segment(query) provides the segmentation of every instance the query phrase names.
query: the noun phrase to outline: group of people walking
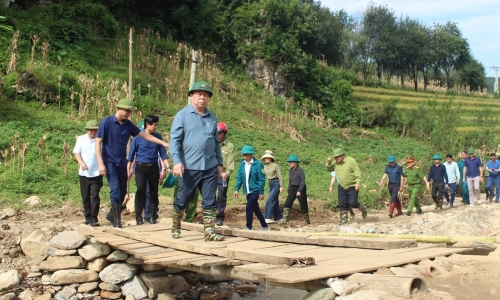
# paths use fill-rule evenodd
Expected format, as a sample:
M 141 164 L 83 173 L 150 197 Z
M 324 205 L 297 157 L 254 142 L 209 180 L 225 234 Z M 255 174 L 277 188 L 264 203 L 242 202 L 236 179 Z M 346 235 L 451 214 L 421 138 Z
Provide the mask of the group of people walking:
M 193 84 L 187 94 L 192 102 L 175 115 L 170 132 L 170 144 L 164 142 L 161 135 L 156 132 L 159 121 L 157 116 L 147 115 L 139 129 L 128 119 L 135 108 L 131 100 L 125 99 L 118 102 L 115 113 L 99 122 L 90 119 L 85 126 L 86 134 L 78 137 L 73 153 L 79 165 L 80 186 L 86 224 L 98 227 L 99 195 L 105 175 L 109 184 L 111 208 L 106 218 L 114 227 L 122 227 L 121 214 L 129 180 L 135 178 L 137 189 L 135 200 L 136 224 L 156 223 L 158 211 L 158 189 L 160 181 L 173 175 L 177 177 L 173 206 L 171 234 L 173 238 L 181 238 L 181 222 L 184 216 L 191 221 L 195 215 L 198 193 L 202 198 L 204 241 L 223 241 L 225 236 L 215 233 L 215 225 L 224 225 L 229 181 L 235 169 L 235 146 L 226 139 L 228 130 L 226 123 L 218 122 L 214 113 L 207 108 L 212 92 L 206 82 L 200 81 Z M 266 150 L 260 159 L 254 158 L 256 153 L 252 145 L 244 145 L 240 151 L 242 158 L 238 168 L 233 196 L 238 198 L 240 189 L 246 196 L 246 220 L 245 229 L 252 230 L 253 214 L 257 217 L 262 230 L 268 230 L 271 223 L 287 224 L 294 201 L 298 199 L 305 224 L 310 224 L 305 174 L 296 155 L 290 155 L 287 160 L 289 165 L 287 195 L 283 210 L 279 206 L 279 194 L 284 191 L 284 181 L 280 167 L 276 162 L 272 151 Z M 403 214 L 398 194 L 406 177 L 410 198 L 406 214 L 410 216 L 415 205 L 418 214 L 422 212 L 416 196 L 421 188 L 423 180 L 431 193 L 437 209 L 443 209 L 443 194 L 452 208 L 456 186 L 461 183 L 465 203 L 472 205 L 479 202 L 479 183 L 484 181 L 481 160 L 470 150 L 461 154 L 462 158 L 457 164 L 451 154 L 447 155 L 445 164 L 441 164 L 441 155 L 435 155 L 427 177 L 416 167 L 414 158 L 406 158 L 407 167 L 404 171 L 396 162 L 396 157 L 391 155 L 380 184 L 386 180 L 391 199 L 389 217 Z M 330 193 L 337 182 L 341 226 L 347 224 L 349 214 L 354 217 L 353 207 L 359 209 L 363 218 L 367 218 L 367 207 L 358 201 L 361 179 L 361 173 L 358 163 L 341 148 L 336 148 L 326 162 L 326 169 L 332 175 Z M 487 183 L 491 201 L 493 197 L 492 186 L 496 188 L 496 202 L 499 202 L 500 180 L 500 163 L 493 152 L 485 168 L 489 175 Z M 258 201 L 264 199 L 264 189 L 267 180 L 269 191 L 263 215 Z M 128 155 L 126 151 L 130 136 L 134 137 Z M 173 168 L 170 167 L 169 157 L 165 148 L 169 148 Z
M 444 164 L 442 161 L 442 156 L 436 153 L 432 158 L 433 162 L 426 177 L 422 170 L 415 166 L 416 160 L 410 157 L 405 160 L 406 168 L 404 171 L 396 162 L 396 156 L 390 155 L 387 160 L 388 164 L 379 185 L 383 185 L 387 178 L 387 186 L 391 199 L 389 209 L 389 217 L 397 216 L 403 214 L 399 197 L 399 192 L 403 190 L 404 177 L 407 183 L 409 195 L 409 200 L 406 215 L 410 216 L 415 205 L 417 215 L 421 214 L 422 210 L 419 202 L 417 196 L 422 188 L 422 184 L 424 181 L 426 189 L 431 192 L 431 196 L 437 210 L 442 210 L 443 206 L 443 196 L 446 200 L 444 205 L 448 205 L 453 209 L 457 187 L 459 184 L 462 190 L 462 202 L 467 205 L 473 206 L 481 203 L 480 196 L 480 184 L 485 182 L 484 173 L 488 174 L 486 182 L 487 199 L 490 203 L 495 197 L 495 203 L 499 203 L 500 193 L 500 162 L 497 160 L 496 153 L 490 153 L 490 158 L 484 166 L 480 158 L 475 155 L 475 150 L 471 148 L 466 151 L 461 151 L 458 162 L 453 161 L 453 154 L 447 154 Z M 396 214 L 393 213 L 396 208 Z

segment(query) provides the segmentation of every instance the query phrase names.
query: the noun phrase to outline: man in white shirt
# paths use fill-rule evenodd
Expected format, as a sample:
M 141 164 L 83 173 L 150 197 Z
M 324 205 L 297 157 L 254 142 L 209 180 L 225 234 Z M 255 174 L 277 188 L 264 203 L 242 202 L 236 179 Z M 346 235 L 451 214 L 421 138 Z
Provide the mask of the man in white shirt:
M 459 167 L 457 163 L 453 161 L 453 156 L 450 154 L 446 154 L 446 162 L 442 165 L 444 165 L 447 173 L 449 190 L 445 188 L 444 194 L 446 201 L 445 205 L 450 204 L 450 207 L 453 208 L 455 196 L 456 186 L 457 188 L 457 182 L 460 182 L 460 174 Z
M 84 210 L 84 215 L 85 219 L 84 223 L 93 226 L 98 226 L 98 215 L 100 204 L 100 190 L 103 185 L 103 181 L 102 177 L 99 173 L 97 157 L 95 150 L 96 135 L 99 125 L 98 121 L 91 120 L 86 123 L 85 129 L 87 133 L 78 137 L 73 152 L 79 165 L 80 186 L 81 194 Z

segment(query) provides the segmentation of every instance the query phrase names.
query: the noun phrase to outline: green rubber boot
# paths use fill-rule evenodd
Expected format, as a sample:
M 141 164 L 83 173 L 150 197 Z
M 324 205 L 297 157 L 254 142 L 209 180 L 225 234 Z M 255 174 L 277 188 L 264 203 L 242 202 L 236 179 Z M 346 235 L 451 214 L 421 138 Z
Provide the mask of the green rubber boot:
M 283 218 L 281 220 L 280 224 L 286 225 L 287 224 L 288 224 L 290 209 L 291 208 L 284 208 L 283 211 Z
M 367 210 L 366 206 L 365 206 L 361 203 L 360 202 L 360 206 L 359 208 L 362 213 L 362 218 L 365 219 L 367 218 Z
M 186 210 L 174 210 L 172 218 L 172 227 L 171 234 L 174 239 L 180 238 L 181 234 L 181 222 L 183 215 L 184 217 L 184 211 Z
M 311 224 L 310 220 L 309 213 L 304 213 L 305 221 L 306 225 L 310 225 Z
M 204 212 L 203 216 L 204 228 L 204 237 L 205 241 L 222 241 L 226 238 L 222 235 L 218 234 L 215 233 L 215 221 L 216 209 L 207 209 L 202 212 Z
M 340 211 L 340 220 L 339 225 L 342 226 L 347 225 L 348 221 L 348 211 Z
M 352 221 L 354 220 L 355 216 L 355 215 L 354 211 L 352 207 L 349 207 L 349 212 L 350 216 L 349 220 Z

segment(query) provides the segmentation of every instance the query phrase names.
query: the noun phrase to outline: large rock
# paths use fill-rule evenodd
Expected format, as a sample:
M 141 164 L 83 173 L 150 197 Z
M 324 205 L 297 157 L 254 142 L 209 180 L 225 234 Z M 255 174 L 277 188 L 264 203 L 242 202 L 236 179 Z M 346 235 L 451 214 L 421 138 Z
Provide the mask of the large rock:
M 310 292 L 303 297 L 302 300 L 334 300 L 336 296 L 334 291 L 330 288 L 320 288 L 318 289 Z
M 149 289 L 153 289 L 157 295 L 159 294 L 167 292 L 172 294 L 176 294 L 184 292 L 189 290 L 190 288 L 189 284 L 185 280 L 182 276 L 177 275 L 167 276 L 153 277 L 146 274 L 141 274 L 140 277 Z
M 359 291 L 350 295 L 346 296 L 341 296 L 334 299 L 338 300 L 402 300 L 407 298 L 405 298 L 399 297 L 385 291 L 371 290 L 362 290 L 364 291 Z
M 36 296 L 34 292 L 28 289 L 24 289 L 18 296 L 18 299 L 21 300 L 34 300 L 34 299 Z
M 11 289 L 15 288 L 19 286 L 19 275 L 17 270 L 9 270 L 9 271 L 2 273 L 0 273 L 0 291 L 8 290 Z
M 56 248 L 66 250 L 76 249 L 80 247 L 84 242 L 85 241 L 85 237 L 81 235 L 74 231 L 63 231 L 51 239 L 50 244 L 50 246 Z
M 115 262 L 118 261 L 124 261 L 128 259 L 129 255 L 123 251 L 117 250 L 118 251 L 113 251 L 112 253 L 108 255 L 106 259 L 109 261 Z
M 132 256 L 131 256 L 126 260 L 126 264 L 127 263 L 134 265 L 141 265 L 145 262 L 143 260 Z
M 109 299 L 118 299 L 122 297 L 122 293 L 120 292 L 113 292 L 102 290 L 101 289 L 100 295 L 102 298 Z
M 51 285 L 66 285 L 76 283 L 81 283 L 97 281 L 100 278 L 97 272 L 91 270 L 79 269 L 70 269 L 68 270 L 60 270 L 53 273 L 51 277 Z
M 32 207 L 38 205 L 41 201 L 41 199 L 37 196 L 31 196 L 25 200 L 24 203 L 25 204 Z
M 81 284 L 78 288 L 78 293 L 87 293 L 94 290 L 98 288 L 98 282 L 88 282 L 90 283 L 85 283 Z
M 33 259 L 39 259 L 43 257 L 49 247 L 49 243 L 43 241 L 44 236 L 42 231 L 35 230 L 27 237 L 22 239 L 20 245 L 22 250 L 25 255 Z
M 69 256 L 74 254 L 78 252 L 77 251 L 76 249 L 67 250 L 63 250 L 51 247 L 49 247 L 46 253 L 50 255 L 51 256 Z
M 44 261 L 40 264 L 40 269 L 48 271 L 54 271 L 68 269 L 79 269 L 85 267 L 85 263 L 82 257 L 78 256 L 64 256 L 60 257 L 48 257 L 48 259 Z
M 17 297 L 15 293 L 8 293 L 4 295 L 2 295 L 0 296 L 0 300 L 13 300 L 17 299 Z
M 143 282 L 138 276 L 134 276 L 134 277 L 127 281 L 122 287 L 122 294 L 126 296 L 131 295 L 137 300 L 145 298 L 148 296 L 148 290 L 146 286 Z
M 205 274 L 199 273 L 198 276 L 200 280 L 200 281 L 205 282 L 215 283 L 220 282 L 227 281 L 231 280 L 231 278 L 227 276 L 219 275 Z
M 102 290 L 104 290 L 112 292 L 117 292 L 121 291 L 121 287 L 117 285 L 112 284 L 110 283 L 102 282 L 99 284 L 99 288 Z
M 351 294 L 358 289 L 359 289 L 359 285 L 357 283 L 343 280 L 336 280 L 331 283 L 330 286 L 336 295 L 343 296 Z
M 7 217 L 11 217 L 16 215 L 16 211 L 14 209 L 10 208 L 7 208 L 3 210 L 3 211 Z
M 83 257 L 85 260 L 90 261 L 94 259 L 102 256 L 106 256 L 110 253 L 110 249 L 109 245 L 102 243 L 95 243 L 87 245 L 86 245 L 78 250 L 79 255 Z
M 97 272 L 101 272 L 109 263 L 104 257 L 100 257 L 88 262 L 86 268 Z
M 473 249 L 469 251 L 461 254 L 474 255 L 487 255 L 491 252 L 495 251 L 497 247 L 494 243 L 477 241 L 471 240 L 464 240 L 458 242 L 451 246 L 454 248 L 471 248 Z
M 100 279 L 105 282 L 115 284 L 126 281 L 130 279 L 134 276 L 139 267 L 125 263 L 114 263 L 104 268 L 99 274 Z
M 64 299 L 69 300 L 72 296 L 76 295 L 76 290 L 74 287 L 70 286 L 65 286 L 62 290 L 57 293 L 60 296 Z

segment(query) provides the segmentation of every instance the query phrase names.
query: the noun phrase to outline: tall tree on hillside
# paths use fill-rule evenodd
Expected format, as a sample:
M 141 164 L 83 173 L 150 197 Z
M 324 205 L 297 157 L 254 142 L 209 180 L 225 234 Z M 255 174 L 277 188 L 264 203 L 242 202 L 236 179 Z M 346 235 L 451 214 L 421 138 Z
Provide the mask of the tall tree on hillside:
M 458 71 L 466 64 L 471 56 L 470 54 L 469 45 L 466 39 L 462 37 L 462 34 L 456 23 L 448 22 L 445 25 L 435 24 L 433 30 L 434 31 L 433 36 L 434 39 L 433 44 L 435 47 L 434 51 L 436 52 L 437 66 L 442 69 L 445 74 L 447 83 L 447 88 L 451 89 L 450 74 L 452 69 L 456 69 Z
M 371 3 L 363 14 L 363 32 L 367 38 L 368 41 L 367 48 L 371 54 L 377 65 L 377 76 L 380 82 L 384 69 L 389 69 L 389 66 L 394 63 L 395 55 L 394 49 L 395 39 L 394 32 L 397 30 L 395 13 L 386 6 L 375 6 Z
M 469 87 L 470 91 L 478 91 L 483 89 L 487 85 L 486 82 L 485 68 L 480 62 L 472 58 L 462 68 L 458 73 L 458 80 L 460 84 Z

